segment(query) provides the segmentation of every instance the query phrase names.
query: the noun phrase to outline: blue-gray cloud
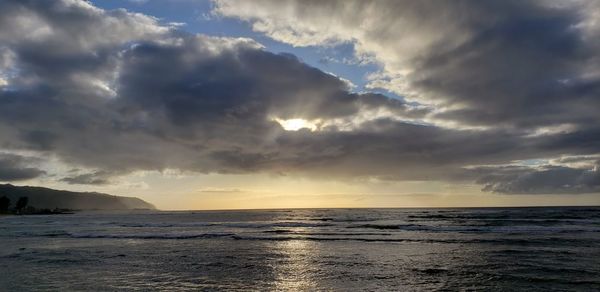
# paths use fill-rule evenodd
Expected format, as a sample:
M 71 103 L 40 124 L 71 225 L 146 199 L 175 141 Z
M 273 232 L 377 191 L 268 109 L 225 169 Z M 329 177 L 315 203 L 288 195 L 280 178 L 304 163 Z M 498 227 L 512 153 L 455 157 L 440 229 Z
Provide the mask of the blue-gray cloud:
M 600 166 L 597 165 L 591 169 L 572 168 L 561 166 L 550 166 L 536 168 L 512 167 L 501 167 L 493 169 L 489 169 L 489 173 L 479 178 L 478 182 L 484 185 L 483 190 L 500 193 L 519 194 L 586 193 L 596 193 L 600 192 Z
M 252 40 L 195 35 L 160 25 L 153 18 L 120 10 L 104 11 L 86 2 L 54 1 L 1 1 L 0 9 L 0 63 L 4 84 L 0 90 L 0 147 L 11 150 L 30 150 L 53 155 L 66 162 L 99 171 L 64 177 L 63 182 L 80 184 L 110 183 L 111 175 L 140 170 L 159 170 L 171 168 L 201 172 L 239 173 L 266 172 L 342 179 L 368 177 L 395 180 L 427 180 L 478 181 L 486 190 L 500 192 L 580 193 L 582 189 L 595 190 L 594 179 L 582 179 L 590 170 L 564 166 L 556 173 L 565 173 L 560 187 L 532 183 L 535 170 L 529 166 L 515 169 L 524 176 L 507 176 L 500 166 L 477 171 L 471 166 L 504 164 L 517 160 L 600 153 L 598 118 L 590 113 L 598 102 L 593 77 L 584 86 L 580 79 L 564 80 L 562 73 L 571 74 L 595 55 L 588 50 L 591 46 L 565 27 L 575 23 L 572 11 L 552 10 L 529 3 L 494 4 L 492 8 L 474 1 L 464 4 L 489 16 L 493 10 L 499 10 L 493 25 L 485 22 L 486 33 L 474 28 L 477 35 L 452 50 L 424 51 L 411 81 L 413 87 L 438 96 L 446 102 L 465 104 L 466 108 L 441 113 L 434 108 L 419 107 L 379 94 L 350 92 L 343 80 L 307 65 L 292 55 L 270 53 Z M 301 118 L 323 124 L 318 130 L 285 131 L 275 119 Z M 473 131 L 428 123 L 433 118 L 484 127 Z M 569 131 L 532 131 L 558 124 L 571 124 Z M 511 179 L 523 181 L 528 188 L 506 187 Z M 519 65 L 509 70 L 504 66 L 511 60 L 517 60 Z M 544 87 L 544 81 L 558 77 L 563 78 Z M 525 13 L 514 7 L 531 8 Z M 550 30 L 539 35 L 542 26 Z M 570 175 L 567 170 L 586 174 Z
M 29 165 L 36 161 L 30 161 L 33 160 L 22 156 L 11 154 L 4 154 L 0 154 L 0 181 L 17 181 L 30 179 L 38 177 L 46 173 L 44 171 L 35 167 L 32 167 Z

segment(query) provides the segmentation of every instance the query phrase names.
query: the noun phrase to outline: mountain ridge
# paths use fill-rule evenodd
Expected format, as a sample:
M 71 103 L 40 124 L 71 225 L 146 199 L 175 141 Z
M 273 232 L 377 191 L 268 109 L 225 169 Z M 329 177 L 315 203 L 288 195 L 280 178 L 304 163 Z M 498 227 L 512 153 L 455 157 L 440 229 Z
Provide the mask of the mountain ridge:
M 58 190 L 44 187 L 30 186 L 17 186 L 10 184 L 0 184 L 0 196 L 7 196 L 11 201 L 11 206 L 15 204 L 19 197 L 28 197 L 29 201 L 28 205 L 37 208 L 45 208 L 52 209 L 57 208 L 77 210 L 120 210 L 143 209 L 157 209 L 154 205 L 136 197 L 117 196 L 98 192 L 78 192 L 63 190 Z

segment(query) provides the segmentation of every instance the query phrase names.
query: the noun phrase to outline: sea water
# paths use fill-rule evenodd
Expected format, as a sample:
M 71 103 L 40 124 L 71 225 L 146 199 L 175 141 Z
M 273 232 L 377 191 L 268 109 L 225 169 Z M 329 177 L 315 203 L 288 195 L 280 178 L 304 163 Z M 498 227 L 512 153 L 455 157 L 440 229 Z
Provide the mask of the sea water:
M 308 209 L 230 211 L 140 212 L 114 213 L 88 212 L 60 215 L 0 216 L 0 291 L 170 291 L 227 290 L 250 291 L 427 291 L 435 290 L 534 291 L 587 291 L 600 290 L 600 208 L 591 207 L 555 208 L 410 209 Z

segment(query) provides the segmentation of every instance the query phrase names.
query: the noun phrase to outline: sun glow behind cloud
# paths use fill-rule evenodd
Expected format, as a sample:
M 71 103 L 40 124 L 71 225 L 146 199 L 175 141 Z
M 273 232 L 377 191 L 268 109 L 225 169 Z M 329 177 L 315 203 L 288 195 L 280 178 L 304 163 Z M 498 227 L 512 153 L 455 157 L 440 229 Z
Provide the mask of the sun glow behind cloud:
M 311 122 L 304 119 L 297 118 L 284 120 L 282 119 L 276 118 L 275 121 L 276 121 L 287 131 L 297 131 L 303 129 L 307 129 L 311 131 L 313 131 L 317 130 L 317 126 L 316 124 Z
M 512 194 L 506 202 L 517 202 L 516 195 L 535 195 L 541 203 L 519 200 L 523 205 L 549 203 L 546 193 L 581 198 L 588 193 L 599 194 L 598 101 L 596 97 L 598 37 L 597 16 L 589 16 L 578 7 L 551 8 L 526 1 L 494 4 L 476 2 L 460 6 L 423 1 L 416 5 L 387 2 L 370 3 L 341 1 L 307 5 L 302 1 L 271 2 L 217 1 L 205 4 L 153 1 L 130 2 L 51 0 L 39 4 L 26 1 L 2 0 L 0 22 L 16 24 L 0 28 L 0 146 L 0 175 L 0 180 L 65 189 L 145 197 L 161 208 L 216 208 L 362 206 L 436 206 L 509 204 L 490 193 Z M 480 199 L 457 199 L 471 192 Z M 448 190 L 431 186 L 445 184 L 455 186 Z M 416 194 L 413 204 L 405 195 Z M 585 201 L 597 204 L 598 196 Z

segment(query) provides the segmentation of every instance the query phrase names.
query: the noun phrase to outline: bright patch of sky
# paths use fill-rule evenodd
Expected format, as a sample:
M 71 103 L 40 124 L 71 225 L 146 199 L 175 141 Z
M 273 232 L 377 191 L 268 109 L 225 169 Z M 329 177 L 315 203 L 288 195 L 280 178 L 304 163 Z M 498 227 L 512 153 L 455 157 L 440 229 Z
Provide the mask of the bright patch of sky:
M 528 160 L 523 160 L 519 161 L 519 164 L 527 166 L 535 166 L 546 165 L 549 163 L 548 159 L 526 159 Z
M 239 20 L 212 15 L 213 5 L 210 0 L 135 0 L 123 1 L 93 0 L 93 4 L 101 8 L 108 10 L 123 8 L 131 12 L 141 13 L 155 17 L 165 24 L 175 24 L 185 31 L 213 36 L 232 37 L 244 37 L 253 39 L 263 45 L 268 51 L 276 53 L 291 53 L 306 63 L 321 70 L 351 81 L 356 87 L 351 90 L 357 92 L 368 91 L 382 94 L 400 99 L 401 97 L 384 90 L 368 90 L 364 88 L 367 83 L 366 76 L 379 70 L 379 66 L 373 63 L 359 64 L 354 55 L 354 49 L 352 44 L 343 44 L 334 46 L 312 47 L 296 47 L 276 41 L 259 33 L 252 31 L 250 24 Z

